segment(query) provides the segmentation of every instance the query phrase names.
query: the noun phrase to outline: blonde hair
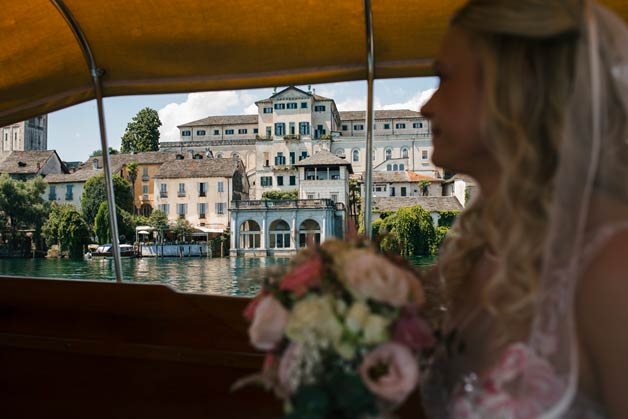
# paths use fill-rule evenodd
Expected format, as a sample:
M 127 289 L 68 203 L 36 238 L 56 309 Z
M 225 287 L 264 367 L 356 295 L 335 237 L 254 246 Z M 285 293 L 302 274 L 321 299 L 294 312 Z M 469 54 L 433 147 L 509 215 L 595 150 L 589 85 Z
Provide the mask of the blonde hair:
M 482 136 L 500 167 L 500 182 L 495 192 L 489 198 L 481 195 L 458 217 L 441 250 L 440 273 L 445 282 L 446 298 L 451 305 L 460 302 L 466 294 L 469 276 L 480 256 L 487 250 L 497 254 L 498 265 L 495 274 L 487 281 L 483 291 L 483 304 L 498 321 L 498 331 L 507 339 L 509 331 L 528 327 L 532 317 L 534 300 L 537 294 L 544 240 L 546 236 L 548 214 L 564 121 L 572 84 L 576 48 L 583 8 L 580 1 L 523 0 L 513 1 L 470 0 L 453 18 L 452 25 L 464 29 L 479 57 L 483 99 L 484 119 L 482 123 Z

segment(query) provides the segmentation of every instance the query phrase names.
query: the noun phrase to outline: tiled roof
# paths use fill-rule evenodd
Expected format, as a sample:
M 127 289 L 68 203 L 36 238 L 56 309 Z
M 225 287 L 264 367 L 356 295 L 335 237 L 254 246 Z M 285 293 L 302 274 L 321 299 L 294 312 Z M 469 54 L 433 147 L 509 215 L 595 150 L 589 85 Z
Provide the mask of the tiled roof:
M 331 152 L 322 150 L 307 158 L 296 163 L 295 166 L 312 166 L 329 165 L 348 166 L 349 173 L 354 173 L 350 162 L 345 159 L 338 157 Z
M 416 118 L 421 117 L 421 114 L 418 112 L 405 109 L 406 110 L 374 110 L 375 115 L 374 116 L 375 120 L 384 119 L 411 118 Z M 366 116 L 366 111 L 342 111 L 338 113 L 340 114 L 341 121 L 365 120 Z
M 45 150 L 43 151 L 12 151 L 0 164 L 0 173 L 17 174 L 35 174 L 40 173 L 41 170 L 50 158 L 56 155 L 55 150 Z M 62 163 L 62 171 L 64 167 Z
M 456 174 L 444 182 L 448 183 L 452 182 L 456 180 L 461 180 L 471 186 L 476 184 L 476 181 L 471 177 L 467 175 L 461 174 Z
M 215 116 L 211 116 L 195 121 L 190 122 L 177 126 L 178 128 L 198 126 L 219 125 L 231 125 L 254 124 L 258 124 L 258 114 L 252 115 L 231 115 Z
M 385 197 L 373 198 L 373 208 L 377 211 L 395 211 L 400 208 L 405 207 L 409 207 L 419 205 L 430 212 L 437 211 L 461 211 L 463 208 L 457 198 L 453 196 L 446 197 L 438 196 L 415 196 L 411 197 Z
M 156 164 L 161 164 L 167 161 L 175 160 L 177 153 L 173 152 L 155 151 L 153 152 L 144 152 L 132 154 L 131 153 L 125 154 L 118 154 L 110 155 L 110 161 L 113 173 L 119 172 L 123 166 L 127 165 L 132 162 L 136 162 L 141 165 Z M 86 168 L 92 168 L 94 159 L 98 160 L 98 166 L 101 170 L 103 166 L 102 156 L 95 156 L 88 159 L 79 170 L 83 170 Z
M 190 178 L 213 177 L 231 177 L 237 170 L 239 165 L 238 160 L 234 160 L 230 158 L 221 158 L 205 159 L 187 159 L 170 161 L 163 163 L 153 178 Z
M 399 171 L 395 172 L 391 171 L 378 171 L 373 173 L 373 183 L 398 183 L 419 182 L 423 180 L 427 180 L 431 182 L 442 182 L 442 180 L 436 178 L 413 172 L 409 171 Z

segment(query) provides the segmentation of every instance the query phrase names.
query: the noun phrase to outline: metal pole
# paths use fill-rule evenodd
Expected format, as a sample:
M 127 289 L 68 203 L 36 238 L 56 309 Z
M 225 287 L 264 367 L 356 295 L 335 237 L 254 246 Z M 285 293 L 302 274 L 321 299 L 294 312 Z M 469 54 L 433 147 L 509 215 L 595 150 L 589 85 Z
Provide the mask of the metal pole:
M 121 260 L 120 255 L 119 237 L 116 213 L 116 209 L 108 146 L 105 128 L 101 78 L 104 73 L 104 70 L 98 68 L 86 38 L 80 27 L 62 0 L 50 0 L 64 18 L 72 31 L 80 46 L 90 71 L 95 90 L 98 112 L 103 162 L 110 222 L 112 238 L 112 248 L 114 260 L 114 269 L 117 282 L 122 282 Z
M 372 230 L 371 226 L 372 214 L 372 158 L 373 148 L 372 144 L 373 124 L 373 95 L 374 73 L 374 48 L 371 4 L 371 0 L 364 0 L 365 20 L 367 43 L 367 62 L 368 66 L 367 85 L 367 100 L 366 123 L 367 127 L 366 136 L 366 154 L 365 177 L 364 217 L 363 217 L 365 233 L 366 238 L 372 239 Z

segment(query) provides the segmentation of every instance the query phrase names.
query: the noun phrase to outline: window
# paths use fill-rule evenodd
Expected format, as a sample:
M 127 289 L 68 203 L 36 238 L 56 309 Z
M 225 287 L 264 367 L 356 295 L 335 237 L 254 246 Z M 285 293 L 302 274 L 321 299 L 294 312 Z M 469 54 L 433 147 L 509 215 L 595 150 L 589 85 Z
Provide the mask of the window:
M 348 125 L 342 125 L 341 128 L 341 130 L 346 131 L 348 130 Z
M 285 123 L 275 123 L 275 135 L 277 136 L 281 136 L 285 135 Z
M 422 158 L 423 160 L 427 160 L 428 158 L 428 151 L 426 150 L 422 150 Z
M 271 114 L 273 112 L 273 108 L 271 107 L 264 107 L 263 109 L 263 113 L 266 114 Z
M 205 197 L 208 189 L 207 187 L 207 183 L 205 182 L 199 182 L 197 185 L 197 190 L 200 198 L 201 197 Z
M 296 157 L 296 153 L 294 152 L 290 152 L 289 154 L 290 164 L 293 165 L 295 164 Z
M 386 130 L 390 129 L 390 123 L 385 123 L 384 125 L 384 129 Z
M 223 158 L 223 154 L 221 153 L 217 153 L 216 156 L 216 158 Z
M 278 110 L 279 109 L 285 109 L 285 103 L 277 103 L 275 104 L 274 105 L 274 109 Z
M 388 160 L 392 158 L 392 149 L 390 148 L 386 148 L 385 151 L 385 160 Z
M 404 147 L 403 149 L 402 147 L 401 153 L 401 157 L 404 158 L 408 158 L 408 149 Z
M 73 200 L 73 186 L 75 185 L 66 185 L 66 194 L 65 199 L 68 200 Z
M 303 151 L 299 157 L 299 161 L 306 159 L 308 156 L 307 151 Z
M 314 110 L 316 112 L 324 112 L 326 110 L 326 106 L 324 105 L 315 105 Z
M 240 128 L 242 129 L 238 129 L 238 134 L 247 134 L 248 130 L 245 128 Z
M 222 202 L 220 202 L 215 204 L 216 214 L 223 215 L 225 212 L 226 203 Z
M 309 135 L 310 133 L 310 126 L 309 122 L 300 122 L 299 125 L 299 134 L 304 135 Z
M 320 244 L 321 235 L 321 231 L 320 226 L 316 221 L 310 219 L 303 221 L 299 227 L 299 247 L 314 246 Z
M 264 167 L 268 167 L 270 166 L 269 161 L 269 152 L 264 152 L 263 155 Z
M 213 132 L 213 135 L 220 135 L 220 131 L 217 129 L 216 128 Z
M 143 194 L 147 194 L 149 193 L 149 189 L 148 185 L 142 185 L 142 192 Z
M 260 180 L 261 180 L 261 186 L 264 187 L 268 187 L 272 186 L 272 176 L 262 176 Z
M 296 102 L 291 102 L 287 103 L 287 109 L 297 109 L 298 106 Z
M 326 132 L 323 125 L 319 124 L 318 126 L 317 124 L 317 128 L 315 131 L 315 138 L 320 138 L 320 136 L 325 134 Z
M 406 170 L 405 169 L 405 168 L 404 164 L 400 164 L 399 166 L 399 170 L 402 171 Z
M 56 200 L 56 186 L 54 185 L 50 185 L 49 196 L 49 200 L 54 201 L 52 200 Z
M 414 123 L 413 124 L 413 128 L 421 128 L 423 127 L 423 123 L 421 122 L 416 122 Z
M 269 234 L 270 248 L 286 248 L 290 247 L 290 228 L 287 222 L 283 220 L 274 220 L 270 225 Z
M 338 193 L 331 193 L 331 200 L 335 202 L 338 202 Z
M 393 165 L 389 164 L 386 166 L 386 170 L 388 171 L 392 171 L 392 166 Z
M 243 222 L 240 226 L 240 247 L 246 249 L 256 248 L 260 248 L 261 238 L 261 231 L 260 227 L 258 223 L 252 220 L 248 220 Z
M 147 167 L 144 167 L 142 170 L 142 180 L 144 181 L 148 181 L 149 179 L 149 172 Z
M 218 181 L 217 186 L 217 192 L 221 193 L 224 192 L 224 182 L 222 181 Z
M 234 129 L 226 129 L 225 131 L 225 135 L 233 135 L 234 133 Z
M 354 149 L 352 152 L 352 161 L 354 162 L 358 162 L 359 160 L 359 151 L 358 149 Z
M 207 205 L 206 203 L 199 203 L 198 205 L 197 203 L 198 217 L 201 219 L 205 218 L 206 215 Z
M 179 183 L 178 186 L 178 197 L 183 197 L 186 195 L 185 192 L 185 183 Z
M 285 165 L 286 163 L 285 157 L 282 152 L 278 152 L 275 158 L 274 163 L 276 166 L 279 165 Z
M 258 128 L 254 128 L 253 130 L 253 134 L 258 134 Z
M 407 188 L 405 187 L 401 187 L 401 196 L 406 196 L 407 194 Z
M 158 207 L 158 209 L 162 211 L 167 215 L 169 214 L 169 204 L 159 204 Z
M 289 185 L 293 186 L 296 185 L 296 176 L 289 176 Z
M 185 130 L 181 132 L 181 135 L 185 137 L 187 136 L 191 136 L 191 131 L 189 130 Z
M 398 171 L 398 166 L 399 165 L 395 164 L 393 166 L 393 171 Z
M 308 107 L 308 103 L 306 102 L 301 102 L 300 108 L 301 107 L 303 109 L 307 108 Z
M 284 177 L 282 176 L 277 176 L 277 185 L 279 186 L 283 186 L 284 184 Z
M 364 128 L 363 124 L 355 124 L 353 127 L 354 130 L 356 131 L 360 131 L 364 130 Z
M 404 129 L 406 128 L 406 124 L 404 123 L 397 123 L 396 125 L 395 123 L 395 128 L 398 129 Z
M 307 195 L 307 199 L 314 199 L 314 194 L 312 194 L 308 193 Z
M 182 217 L 186 215 L 187 213 L 187 203 L 181 203 L 177 204 L 177 215 L 180 217 Z
M 197 130 L 196 133 L 197 136 L 204 136 L 206 135 L 206 131 L 204 130 Z
M 167 198 L 167 184 L 160 184 L 160 197 L 163 198 Z
M 268 137 L 272 136 L 271 135 L 272 128 L 269 126 L 267 126 L 266 129 L 266 136 Z
M 295 135 L 295 123 L 293 122 L 289 122 L 289 134 L 291 135 Z

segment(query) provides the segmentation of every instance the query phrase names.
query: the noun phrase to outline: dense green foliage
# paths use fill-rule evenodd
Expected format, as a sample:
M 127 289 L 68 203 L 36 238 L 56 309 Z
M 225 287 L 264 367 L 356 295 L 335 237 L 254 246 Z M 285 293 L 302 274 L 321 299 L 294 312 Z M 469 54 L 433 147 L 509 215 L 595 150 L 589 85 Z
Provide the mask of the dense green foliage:
M 107 202 L 102 202 L 99 207 L 94 223 L 94 227 L 95 233 L 100 244 L 111 242 L 111 229 Z M 122 244 L 128 241 L 134 241 L 135 235 L 135 229 L 136 225 L 133 216 L 127 211 L 117 206 L 116 214 L 119 233 L 119 239 Z
M 93 225 L 97 214 L 102 203 L 107 201 L 105 181 L 104 173 L 101 175 L 88 179 L 85 185 L 83 194 L 81 198 L 81 207 L 83 216 L 85 220 L 89 225 Z M 116 206 L 128 212 L 133 212 L 133 198 L 131 190 L 131 185 L 124 179 L 117 175 L 113 175 L 113 181 Z
M 175 234 L 179 240 L 187 241 L 188 236 L 192 234 L 193 229 L 192 225 L 184 218 L 179 218 L 176 223 L 172 230 Z
M 78 210 L 73 205 L 67 204 L 52 204 L 48 218 L 42 228 L 42 234 L 45 239 L 48 246 L 58 243 L 60 252 L 67 251 L 72 258 L 79 258 L 83 256 L 84 247 L 89 241 L 90 231 L 89 227 Z
M 448 228 L 452 227 L 456 217 L 460 212 L 461 211 L 439 211 L 439 218 L 438 222 L 439 226 L 448 227 Z
M 36 243 L 38 242 L 41 234 L 41 228 L 46 218 L 49 211 L 49 204 L 41 197 L 46 189 L 46 185 L 40 177 L 27 181 L 14 180 L 4 173 L 0 176 L 0 222 L 2 222 L 3 238 L 8 238 L 10 250 L 18 249 L 18 241 L 25 235 L 19 230 L 34 230 L 33 238 Z M 30 248 L 24 250 L 30 253 Z
M 90 155 L 90 157 L 96 157 L 104 155 L 102 149 L 100 149 L 93 151 Z M 109 147 L 109 155 L 112 155 L 119 154 L 119 151 L 111 147 Z
M 159 139 L 160 137 L 159 128 L 162 124 L 157 111 L 151 108 L 147 107 L 138 112 L 127 125 L 126 130 L 122 137 L 121 144 L 121 152 L 124 153 L 136 152 L 159 151 Z
M 298 190 L 290 190 L 288 191 L 267 191 L 262 194 L 262 200 L 294 200 L 298 199 L 298 194 L 299 194 Z

